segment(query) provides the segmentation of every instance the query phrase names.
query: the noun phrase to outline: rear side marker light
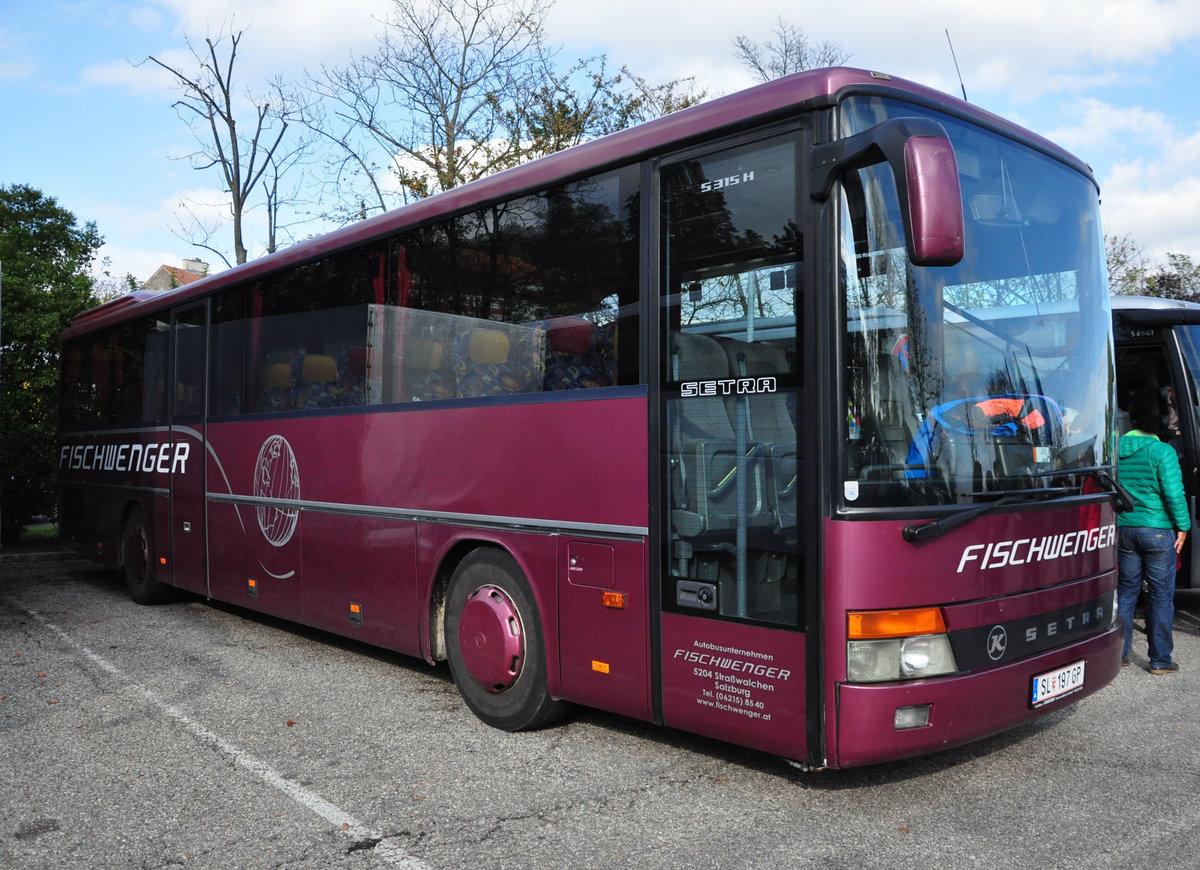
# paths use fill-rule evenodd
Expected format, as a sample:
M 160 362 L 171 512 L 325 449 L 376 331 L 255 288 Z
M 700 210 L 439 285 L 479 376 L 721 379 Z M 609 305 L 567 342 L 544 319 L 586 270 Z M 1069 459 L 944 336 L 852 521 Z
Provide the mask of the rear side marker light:
M 617 609 L 624 609 L 626 606 L 626 597 L 624 592 L 614 591 L 604 591 L 602 595 L 602 602 L 605 607 Z

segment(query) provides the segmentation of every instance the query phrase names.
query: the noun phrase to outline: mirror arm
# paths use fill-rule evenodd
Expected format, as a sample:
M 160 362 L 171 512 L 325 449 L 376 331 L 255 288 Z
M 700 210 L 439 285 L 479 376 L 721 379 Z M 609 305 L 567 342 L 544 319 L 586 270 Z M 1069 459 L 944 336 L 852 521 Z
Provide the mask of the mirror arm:
M 905 159 L 905 145 L 909 139 L 919 137 L 949 138 L 942 124 L 932 119 L 917 117 L 901 117 L 887 120 L 859 134 L 812 147 L 810 176 L 810 194 L 813 201 L 822 202 L 828 200 L 837 177 L 846 171 L 862 168 L 886 161 L 892 168 L 902 202 L 907 200 L 907 177 Z

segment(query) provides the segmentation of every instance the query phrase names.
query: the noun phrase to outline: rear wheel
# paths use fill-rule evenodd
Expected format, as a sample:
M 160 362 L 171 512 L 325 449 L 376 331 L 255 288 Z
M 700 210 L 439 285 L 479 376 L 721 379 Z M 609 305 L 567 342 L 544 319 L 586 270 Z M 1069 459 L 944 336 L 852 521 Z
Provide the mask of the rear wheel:
M 121 563 L 127 586 L 134 601 L 143 605 L 158 604 L 168 599 L 169 589 L 157 581 L 152 533 L 140 506 L 134 506 L 126 517 L 123 527 L 121 541 Z
M 560 717 L 567 707 L 564 702 L 554 700 L 549 694 L 543 631 L 531 590 L 517 563 L 506 553 L 492 549 L 480 549 L 469 554 L 457 568 L 450 582 L 444 624 L 448 658 L 453 678 L 466 704 L 483 722 L 509 732 L 540 728 Z

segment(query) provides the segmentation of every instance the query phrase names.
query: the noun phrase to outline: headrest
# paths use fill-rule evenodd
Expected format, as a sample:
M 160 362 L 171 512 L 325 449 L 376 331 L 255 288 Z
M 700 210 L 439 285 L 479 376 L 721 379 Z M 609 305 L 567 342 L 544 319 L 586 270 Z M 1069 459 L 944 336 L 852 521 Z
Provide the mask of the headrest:
M 271 390 L 278 389 L 289 388 L 291 384 L 291 368 L 287 363 L 277 362 L 268 365 L 264 370 L 263 381 L 264 387 Z
M 508 336 L 501 330 L 485 328 L 477 328 L 471 331 L 469 339 L 468 352 L 470 359 L 477 364 L 492 365 L 505 363 L 508 359 L 510 344 Z
M 405 346 L 404 364 L 406 368 L 425 371 L 434 371 L 441 368 L 444 357 L 444 347 L 439 343 L 425 338 L 417 338 L 408 340 Z
M 304 356 L 301 367 L 301 380 L 306 383 L 330 383 L 337 380 L 337 371 L 336 360 L 330 356 L 318 354 L 309 354 Z
M 728 378 L 730 369 L 729 362 L 721 345 L 714 339 L 704 335 L 688 333 L 673 333 L 671 339 L 677 370 L 676 374 L 679 380 L 699 380 Z
M 545 327 L 550 348 L 557 353 L 583 354 L 590 349 L 592 334 L 592 326 L 588 321 L 577 317 L 556 317 L 546 320 Z

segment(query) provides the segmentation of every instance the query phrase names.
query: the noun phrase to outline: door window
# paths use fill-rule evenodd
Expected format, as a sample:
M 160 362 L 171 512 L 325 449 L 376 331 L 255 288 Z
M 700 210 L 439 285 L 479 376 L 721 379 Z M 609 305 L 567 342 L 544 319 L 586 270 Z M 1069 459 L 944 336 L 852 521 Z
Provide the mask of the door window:
M 796 313 L 803 246 L 799 228 L 796 177 L 797 135 L 788 134 L 668 163 L 661 170 L 663 287 L 664 523 L 667 533 L 665 608 L 685 613 L 798 625 L 800 610 L 797 512 L 800 459 L 796 426 L 799 374 Z

